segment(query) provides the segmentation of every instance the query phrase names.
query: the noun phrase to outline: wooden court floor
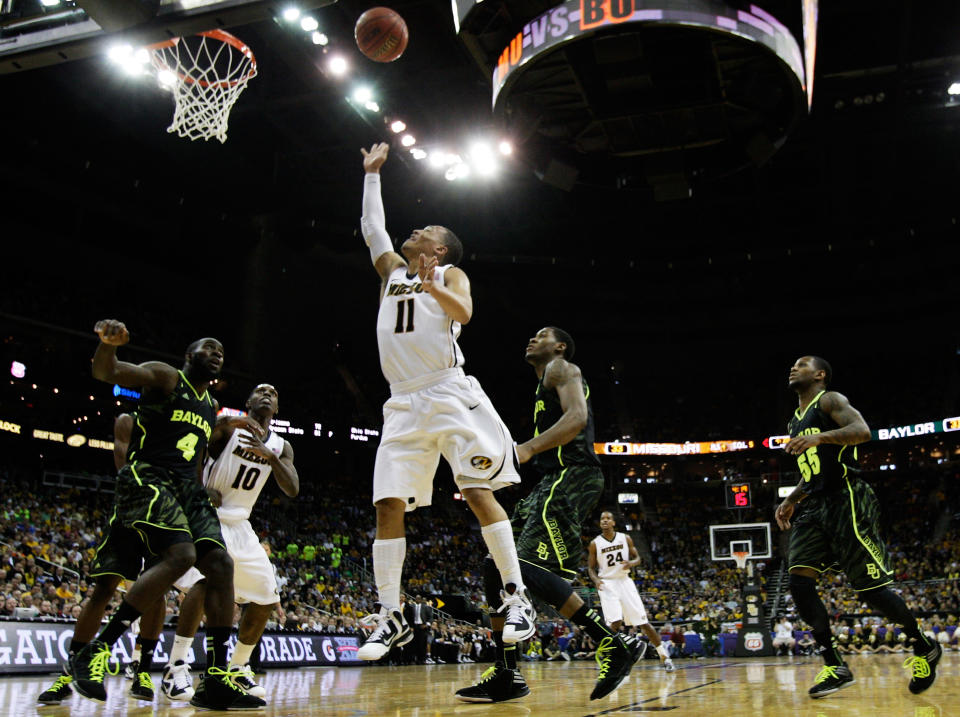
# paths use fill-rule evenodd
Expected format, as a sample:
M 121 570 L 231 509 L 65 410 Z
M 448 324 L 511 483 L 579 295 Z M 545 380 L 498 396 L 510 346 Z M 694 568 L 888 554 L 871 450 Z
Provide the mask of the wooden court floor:
M 594 662 L 526 664 L 522 667 L 532 693 L 519 701 L 488 705 L 460 703 L 452 697 L 455 690 L 474 681 L 487 665 L 457 665 L 296 669 L 272 671 L 260 681 L 267 690 L 268 707 L 254 714 L 277 716 L 322 715 L 326 717 L 402 717 L 489 716 L 579 717 L 664 712 L 676 717 L 740 717 L 746 715 L 800 715 L 812 717 L 960 717 L 960 653 L 947 653 L 941 661 L 936 684 L 924 694 L 916 697 L 907 690 L 908 673 L 901 667 L 903 655 L 852 656 L 848 660 L 858 682 L 821 700 L 811 700 L 805 695 L 821 664 L 808 658 L 679 660 L 677 672 L 667 675 L 652 660 L 639 663 L 626 683 L 605 699 L 591 702 L 587 699 L 596 677 Z M 108 702 L 104 705 L 74 695 L 60 706 L 37 706 L 35 697 L 52 682 L 49 676 L 0 677 L 0 715 L 157 715 L 180 717 L 211 712 L 175 706 L 158 694 L 152 704 L 137 701 L 127 694 L 130 683 L 120 677 L 107 677 Z

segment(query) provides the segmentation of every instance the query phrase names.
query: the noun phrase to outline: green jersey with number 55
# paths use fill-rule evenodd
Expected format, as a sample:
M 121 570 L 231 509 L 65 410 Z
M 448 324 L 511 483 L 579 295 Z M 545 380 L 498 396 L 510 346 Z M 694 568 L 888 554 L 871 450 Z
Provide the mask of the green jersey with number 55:
M 813 447 L 794 457 L 800 474 L 803 492 L 810 494 L 819 494 L 837 491 L 845 488 L 845 477 L 857 471 L 857 446 L 848 446 L 821 444 Z M 788 425 L 788 431 L 791 438 L 802 435 L 812 435 L 836 429 L 840 427 L 828 414 L 820 409 L 820 400 L 827 391 L 821 391 L 802 412 L 798 407 Z
M 176 388 L 160 403 L 148 404 L 142 401 L 138 406 L 127 455 L 128 462 L 138 461 L 164 468 L 176 475 L 195 482 L 198 477 L 198 466 L 204 458 L 206 446 L 216 421 L 216 412 L 214 403 L 207 390 L 200 396 L 181 371 Z

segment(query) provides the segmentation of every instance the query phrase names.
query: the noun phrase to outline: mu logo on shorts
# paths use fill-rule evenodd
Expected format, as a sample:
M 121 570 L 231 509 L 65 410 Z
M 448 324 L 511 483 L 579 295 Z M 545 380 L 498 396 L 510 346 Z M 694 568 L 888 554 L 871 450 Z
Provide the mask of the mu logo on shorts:
M 493 463 L 492 459 L 488 457 L 484 456 L 476 456 L 470 459 L 471 465 L 475 468 L 479 470 L 487 470 L 492 467 Z

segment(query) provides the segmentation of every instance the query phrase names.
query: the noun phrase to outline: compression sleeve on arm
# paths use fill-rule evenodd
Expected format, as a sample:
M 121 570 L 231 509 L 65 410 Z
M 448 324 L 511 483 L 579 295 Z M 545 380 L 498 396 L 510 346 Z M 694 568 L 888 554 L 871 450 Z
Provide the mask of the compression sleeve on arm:
M 385 214 L 381 194 L 380 173 L 368 173 L 365 175 L 362 205 L 361 229 L 365 242 L 370 249 L 371 259 L 374 264 L 383 254 L 393 251 L 393 246 L 385 227 Z

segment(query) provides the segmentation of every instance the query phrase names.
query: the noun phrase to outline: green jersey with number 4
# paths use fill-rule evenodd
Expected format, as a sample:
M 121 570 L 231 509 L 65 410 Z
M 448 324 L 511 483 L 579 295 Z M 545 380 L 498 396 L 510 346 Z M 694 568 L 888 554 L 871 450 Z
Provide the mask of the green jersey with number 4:
M 802 483 L 802 491 L 808 494 L 819 494 L 837 491 L 846 488 L 845 478 L 857 471 L 857 447 L 851 446 L 821 444 L 809 448 L 802 453 L 795 456 Z M 820 409 L 819 403 L 826 391 L 821 391 L 802 412 L 798 407 L 788 425 L 788 431 L 791 438 L 802 435 L 812 435 L 836 429 L 840 427 L 828 414 Z
M 195 481 L 198 476 L 198 466 L 203 460 L 207 443 L 216 420 L 216 409 L 207 390 L 200 396 L 181 371 L 175 388 L 161 403 L 149 404 L 142 401 L 138 406 L 127 455 L 128 462 L 141 462 L 164 468 L 176 475 Z

